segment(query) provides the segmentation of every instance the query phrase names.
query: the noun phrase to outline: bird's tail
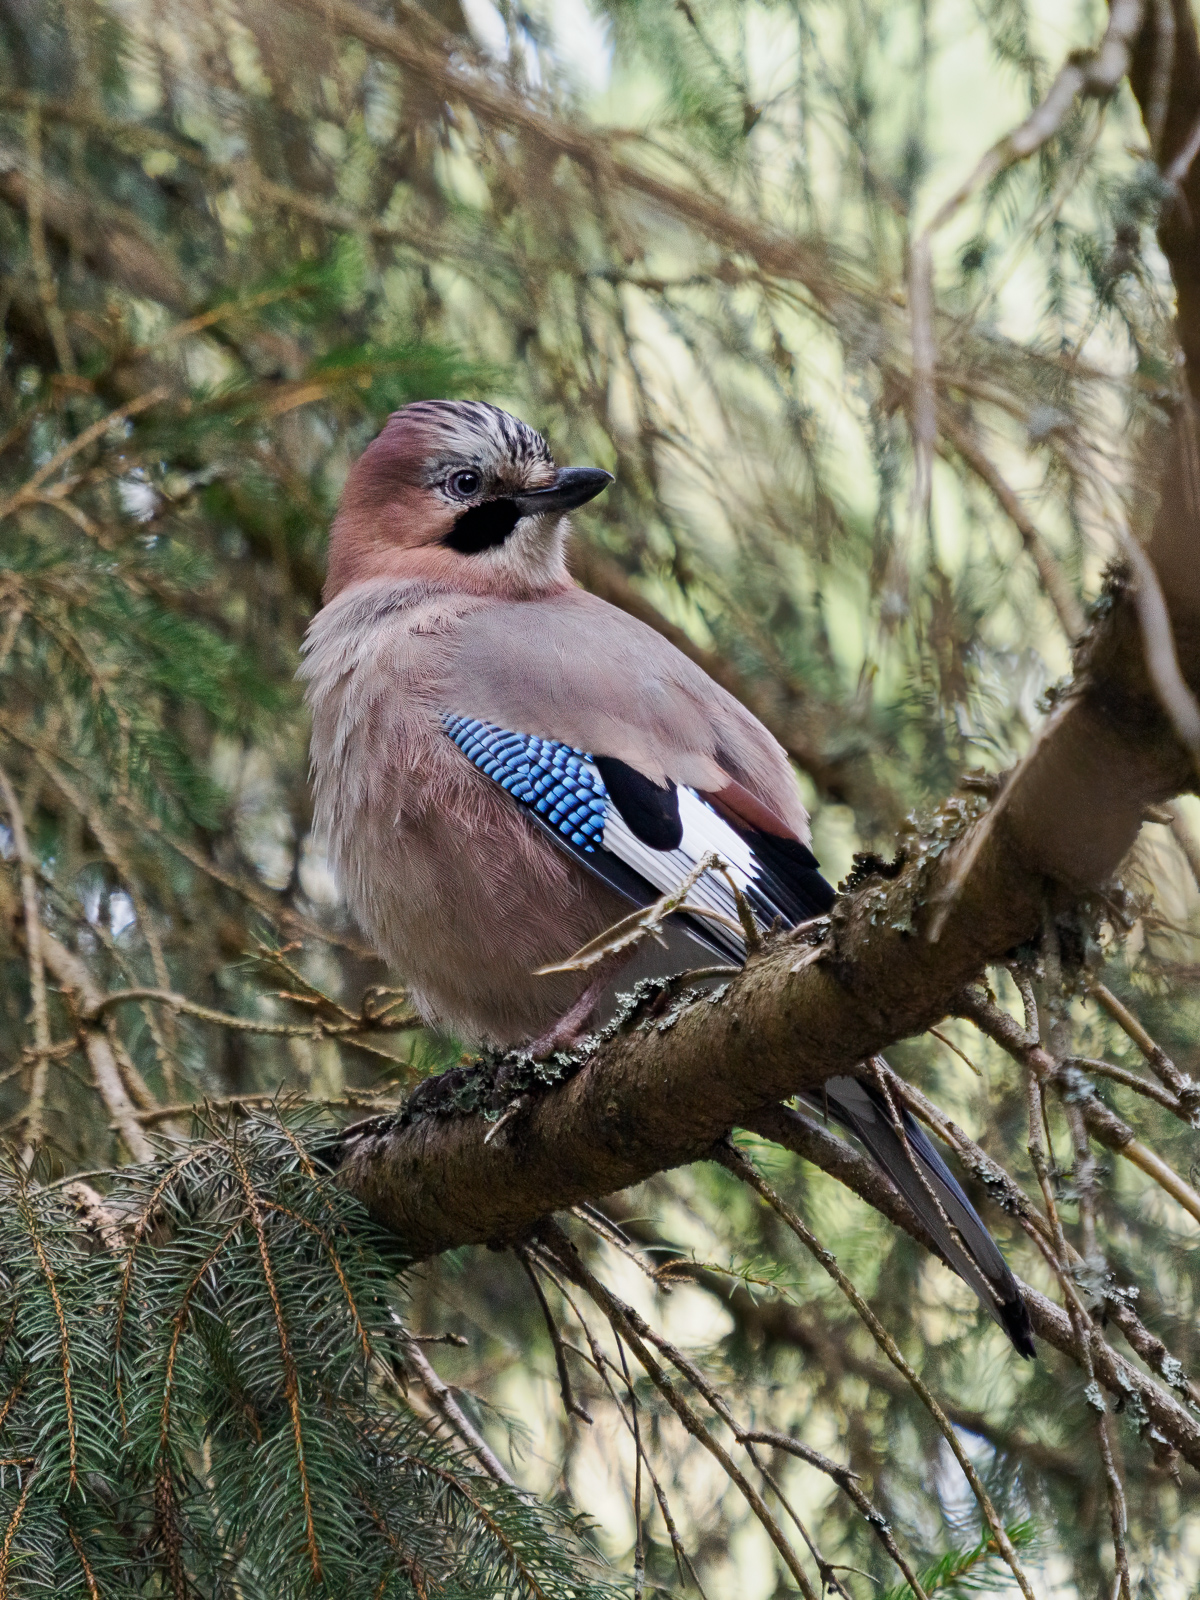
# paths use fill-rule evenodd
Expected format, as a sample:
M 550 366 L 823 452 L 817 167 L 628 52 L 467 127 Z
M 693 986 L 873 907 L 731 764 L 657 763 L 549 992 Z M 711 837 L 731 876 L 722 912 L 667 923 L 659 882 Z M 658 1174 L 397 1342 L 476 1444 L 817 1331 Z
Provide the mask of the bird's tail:
M 1002 1327 L 1019 1353 L 1026 1358 L 1035 1356 L 1029 1313 L 1018 1284 L 986 1226 L 922 1128 L 902 1105 L 894 1105 L 903 1129 L 903 1138 L 894 1124 L 892 1111 L 878 1088 L 868 1080 L 841 1076 L 828 1079 L 821 1095 L 802 1096 L 818 1113 L 827 1110 L 853 1134 L 892 1180 L 927 1229 L 944 1261 L 973 1289 L 986 1311 Z

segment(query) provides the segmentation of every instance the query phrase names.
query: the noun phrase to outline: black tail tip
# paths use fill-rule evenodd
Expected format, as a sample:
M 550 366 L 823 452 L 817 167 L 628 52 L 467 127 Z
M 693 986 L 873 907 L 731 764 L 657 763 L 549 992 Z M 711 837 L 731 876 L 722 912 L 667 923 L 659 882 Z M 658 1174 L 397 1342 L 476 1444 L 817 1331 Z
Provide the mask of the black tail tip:
M 1016 1290 L 1014 1297 L 1000 1304 L 997 1309 L 1000 1320 L 1017 1353 L 1026 1359 L 1034 1359 L 1036 1355 L 1032 1325 L 1028 1308 L 1020 1290 Z

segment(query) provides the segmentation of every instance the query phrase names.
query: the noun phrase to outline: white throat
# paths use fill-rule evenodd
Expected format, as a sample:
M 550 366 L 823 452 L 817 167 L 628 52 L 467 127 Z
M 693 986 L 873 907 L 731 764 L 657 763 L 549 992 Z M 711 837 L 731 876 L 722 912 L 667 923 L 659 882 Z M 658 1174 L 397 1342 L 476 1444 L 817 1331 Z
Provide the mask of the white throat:
M 522 517 L 504 542 L 479 553 L 471 559 L 494 575 L 498 586 L 508 587 L 519 585 L 538 589 L 555 587 L 568 577 L 565 554 L 570 525 L 566 513 L 558 512 Z

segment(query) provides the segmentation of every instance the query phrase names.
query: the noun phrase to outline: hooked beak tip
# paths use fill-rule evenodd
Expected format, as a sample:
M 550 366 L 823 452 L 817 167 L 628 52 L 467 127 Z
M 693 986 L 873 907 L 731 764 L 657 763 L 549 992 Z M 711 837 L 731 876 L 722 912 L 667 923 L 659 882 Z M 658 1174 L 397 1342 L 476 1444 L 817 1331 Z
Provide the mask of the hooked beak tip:
M 563 513 L 581 506 L 596 497 L 614 481 L 613 474 L 598 468 L 564 468 L 557 472 L 554 483 L 545 489 L 530 491 L 512 498 L 522 515 L 537 515 L 549 513 Z

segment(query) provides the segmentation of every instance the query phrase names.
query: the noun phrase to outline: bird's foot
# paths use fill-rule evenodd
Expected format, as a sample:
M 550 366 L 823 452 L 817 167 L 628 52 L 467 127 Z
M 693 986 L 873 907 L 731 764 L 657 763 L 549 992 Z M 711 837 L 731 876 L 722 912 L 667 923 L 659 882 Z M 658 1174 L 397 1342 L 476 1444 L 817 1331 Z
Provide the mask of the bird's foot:
M 600 999 L 613 980 L 615 973 L 624 962 L 614 963 L 610 961 L 603 964 L 597 975 L 568 1010 L 541 1035 L 523 1048 L 534 1060 L 541 1060 L 559 1051 L 568 1052 L 574 1050 L 589 1031 L 589 1025 Z

